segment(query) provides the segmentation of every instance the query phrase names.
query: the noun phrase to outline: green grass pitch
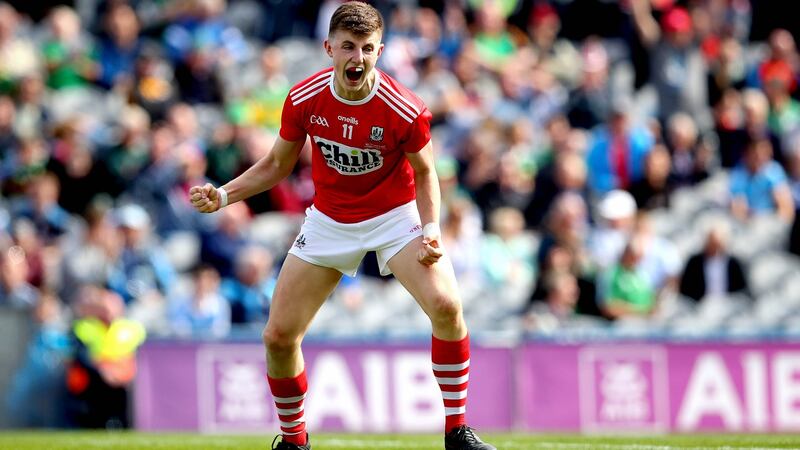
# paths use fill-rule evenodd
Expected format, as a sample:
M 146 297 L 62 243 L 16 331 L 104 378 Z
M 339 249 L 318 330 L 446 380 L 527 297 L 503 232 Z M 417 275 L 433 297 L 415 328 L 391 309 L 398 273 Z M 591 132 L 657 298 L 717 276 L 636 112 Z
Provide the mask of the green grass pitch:
M 595 449 L 602 450 L 661 450 L 684 449 L 704 450 L 751 449 L 800 449 L 800 435 L 689 435 L 667 436 L 591 436 L 535 434 L 485 434 L 486 440 L 497 446 L 499 450 L 536 450 L 540 449 L 567 450 Z M 203 450 L 218 449 L 234 450 L 255 449 L 269 449 L 272 438 L 264 435 L 248 435 L 242 436 L 187 434 L 155 434 L 131 432 L 53 432 L 43 431 L 0 432 L 0 450 L 12 450 L 123 449 Z M 426 435 L 385 435 L 320 434 L 312 436 L 313 450 L 443 450 L 442 436 Z

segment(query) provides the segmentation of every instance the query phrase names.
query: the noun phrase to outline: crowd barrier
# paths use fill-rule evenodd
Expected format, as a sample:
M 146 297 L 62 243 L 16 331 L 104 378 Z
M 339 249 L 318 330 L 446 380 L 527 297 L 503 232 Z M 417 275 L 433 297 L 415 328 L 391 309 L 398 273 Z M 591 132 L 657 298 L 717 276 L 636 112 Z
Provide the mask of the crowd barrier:
M 576 343 L 528 342 L 511 348 L 473 346 L 469 390 L 468 422 L 481 430 L 607 433 L 724 432 L 790 432 L 800 430 L 800 345 L 789 342 L 712 342 L 696 343 L 630 342 Z M 136 428 L 149 431 L 188 430 L 207 432 L 278 432 L 277 419 L 265 379 L 266 368 L 262 346 L 256 343 L 153 342 L 144 346 L 139 353 L 139 370 L 134 393 Z M 308 425 L 315 431 L 348 432 L 436 432 L 443 427 L 443 404 L 432 373 L 427 345 L 317 344 L 304 345 L 310 388 L 306 404 Z

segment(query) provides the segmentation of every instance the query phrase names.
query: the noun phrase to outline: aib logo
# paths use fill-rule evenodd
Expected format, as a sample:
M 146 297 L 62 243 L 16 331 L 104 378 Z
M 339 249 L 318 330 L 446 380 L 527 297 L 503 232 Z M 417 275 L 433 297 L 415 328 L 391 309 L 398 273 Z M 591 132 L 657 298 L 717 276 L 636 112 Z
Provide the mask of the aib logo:
M 311 115 L 313 116 L 310 116 L 310 121 L 312 124 L 321 125 L 319 126 L 329 127 L 328 121 L 324 117 L 315 115 Z

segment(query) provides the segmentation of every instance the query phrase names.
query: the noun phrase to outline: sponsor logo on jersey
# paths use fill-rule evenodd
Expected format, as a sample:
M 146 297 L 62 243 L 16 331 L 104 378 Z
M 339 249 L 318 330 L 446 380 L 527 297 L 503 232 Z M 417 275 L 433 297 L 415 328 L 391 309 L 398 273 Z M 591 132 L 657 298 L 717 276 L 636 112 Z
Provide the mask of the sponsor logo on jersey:
M 316 136 L 312 138 L 319 147 L 326 161 L 327 165 L 343 175 L 358 175 L 375 171 L 379 169 L 383 166 L 383 157 L 379 151 L 361 149 L 348 146 Z
M 319 126 L 329 127 L 328 121 L 324 117 L 315 115 L 311 115 L 310 117 L 310 121 L 312 124 L 321 125 Z
M 358 125 L 359 123 L 356 117 L 348 117 L 339 115 L 337 118 L 341 121 L 344 122 L 354 125 Z
M 384 132 L 384 130 L 382 127 L 374 126 L 371 129 L 370 139 L 374 141 L 382 141 Z

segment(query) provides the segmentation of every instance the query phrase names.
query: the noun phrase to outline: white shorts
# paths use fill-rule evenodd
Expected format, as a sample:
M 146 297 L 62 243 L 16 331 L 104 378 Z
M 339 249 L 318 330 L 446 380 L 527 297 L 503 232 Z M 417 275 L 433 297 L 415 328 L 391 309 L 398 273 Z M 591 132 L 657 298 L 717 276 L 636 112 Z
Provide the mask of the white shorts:
M 322 213 L 312 205 L 306 211 L 306 218 L 296 239 L 289 252 L 307 262 L 320 266 L 336 269 L 346 275 L 355 276 L 362 260 L 368 251 L 375 251 L 382 276 L 392 273 L 387 265 L 388 261 L 411 241 L 422 234 L 421 222 L 415 200 L 373 218 L 357 223 L 340 223 Z

